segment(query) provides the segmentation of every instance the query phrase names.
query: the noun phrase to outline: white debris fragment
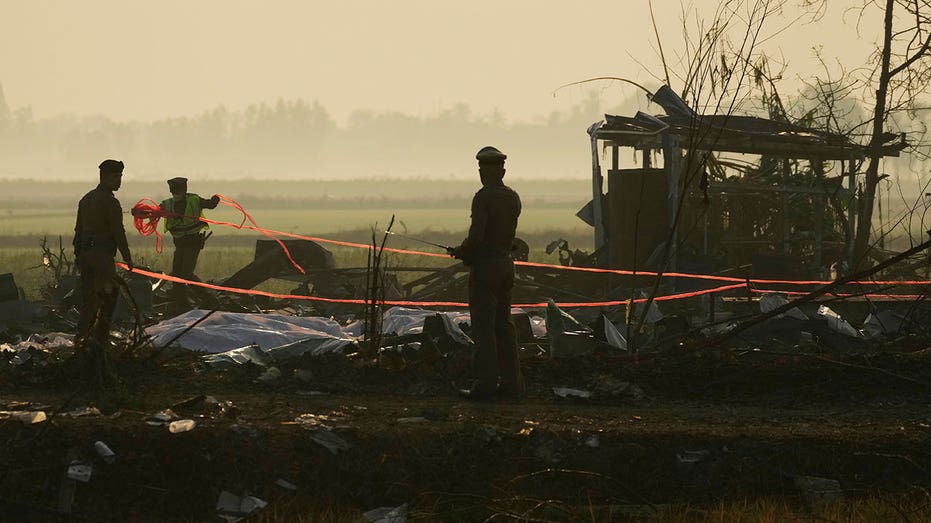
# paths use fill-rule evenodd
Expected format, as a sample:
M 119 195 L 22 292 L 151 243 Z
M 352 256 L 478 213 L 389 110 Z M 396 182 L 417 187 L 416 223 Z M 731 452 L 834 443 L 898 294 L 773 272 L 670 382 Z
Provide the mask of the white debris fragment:
M 175 433 L 179 433 L 186 432 L 192 430 L 196 425 L 196 421 L 189 419 L 181 419 L 183 420 L 172 421 L 168 426 L 169 432 L 174 434 Z
M 44 411 L 15 411 L 17 412 L 12 412 L 10 417 L 21 422 L 25 425 L 29 425 L 43 422 L 47 420 L 47 417 Z
M 553 387 L 552 392 L 560 397 L 564 398 L 568 398 L 573 397 L 586 399 L 592 397 L 592 392 L 585 390 L 577 389 L 566 387 Z
M 836 332 L 853 337 L 860 337 L 860 333 L 838 314 L 827 306 L 822 305 L 818 307 L 817 315 L 818 317 L 825 320 L 830 328 Z
M 286 490 L 294 491 L 298 490 L 297 486 L 290 482 L 282 478 L 276 480 L 275 484 L 280 487 Z
M 87 483 L 90 479 L 94 468 L 89 464 L 78 461 L 73 461 L 69 466 L 66 473 L 68 478 L 77 481 Z
M 105 442 L 97 440 L 94 444 L 94 448 L 97 453 L 106 463 L 111 464 L 116 460 L 116 454 L 109 447 Z
M 403 504 L 396 507 L 380 507 L 363 513 L 363 517 L 368 521 L 372 523 L 406 523 L 407 504 Z

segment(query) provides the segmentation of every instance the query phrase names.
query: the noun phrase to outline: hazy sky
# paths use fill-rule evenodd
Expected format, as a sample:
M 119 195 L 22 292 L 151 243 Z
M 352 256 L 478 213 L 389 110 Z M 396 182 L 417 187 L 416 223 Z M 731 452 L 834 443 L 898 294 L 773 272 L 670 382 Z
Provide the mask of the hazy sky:
M 354 109 L 391 110 L 424 117 L 462 101 L 483 115 L 497 108 L 510 120 L 527 120 L 573 106 L 586 96 L 589 87 L 564 89 L 554 98 L 551 91 L 562 84 L 599 75 L 623 76 L 643 82 L 653 81 L 644 66 L 660 72 L 647 0 L 625 0 L 568 2 L 564 0 L 370 1 L 105 0 L 47 1 L 0 0 L 0 80 L 11 108 L 30 106 L 38 118 L 63 113 L 104 115 L 114 119 L 152 119 L 195 114 L 222 103 L 232 109 L 283 97 L 320 101 L 341 123 Z M 809 75 L 819 70 L 811 61 L 811 46 L 823 44 L 826 56 L 836 56 L 847 64 L 861 64 L 877 31 L 872 27 L 856 33 L 854 16 L 830 12 L 817 27 L 798 24 L 767 42 L 767 50 L 782 52 L 791 63 L 791 75 Z M 653 0 L 667 57 L 670 61 L 681 41 L 681 3 L 676 0 Z M 606 107 L 636 92 L 626 85 L 599 85 Z M 717 0 L 695 0 L 691 6 L 710 17 Z M 791 12 L 771 25 L 770 33 L 793 17 Z

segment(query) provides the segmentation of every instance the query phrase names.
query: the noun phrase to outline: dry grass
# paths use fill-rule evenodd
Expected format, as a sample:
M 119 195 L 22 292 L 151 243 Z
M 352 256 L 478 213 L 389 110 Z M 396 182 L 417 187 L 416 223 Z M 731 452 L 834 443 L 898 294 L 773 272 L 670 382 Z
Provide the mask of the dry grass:
M 546 503 L 538 503 L 538 510 L 531 513 L 521 510 L 508 511 L 494 503 L 499 512 L 491 512 L 486 505 L 470 515 L 461 512 L 445 513 L 439 505 L 428 507 L 408 507 L 407 518 L 411 521 L 482 521 L 477 513 L 493 513 L 486 521 L 517 521 L 554 522 L 560 521 L 597 522 L 630 521 L 648 523 L 771 523 L 816 522 L 883 523 L 893 521 L 928 521 L 931 516 L 931 507 L 911 501 L 870 496 L 866 498 L 852 500 L 814 507 L 809 506 L 796 499 L 765 498 L 725 501 L 709 505 L 667 505 L 655 507 L 632 505 L 559 507 L 559 510 L 548 510 Z M 329 505 L 309 505 L 295 500 L 290 502 L 283 499 L 270 504 L 264 511 L 255 517 L 255 521 L 263 523 L 292 522 L 340 522 L 365 521 L 360 510 Z

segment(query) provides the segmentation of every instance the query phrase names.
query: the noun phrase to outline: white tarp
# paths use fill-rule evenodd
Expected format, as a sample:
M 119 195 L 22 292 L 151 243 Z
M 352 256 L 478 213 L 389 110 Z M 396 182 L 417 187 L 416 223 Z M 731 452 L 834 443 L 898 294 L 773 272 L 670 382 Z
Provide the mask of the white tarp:
M 253 344 L 263 349 L 268 349 L 293 344 L 297 342 L 307 343 L 318 338 L 321 342 L 331 340 L 341 340 L 347 344 L 354 340 L 343 332 L 339 324 L 332 319 L 317 317 L 303 317 L 269 314 L 231 313 L 218 311 L 179 338 L 176 343 L 185 349 L 198 352 L 219 353 Z M 195 322 L 210 312 L 202 310 L 193 310 L 179 316 L 161 322 L 146 329 L 146 333 L 153 338 L 153 342 L 156 347 L 163 346 Z
M 444 317 L 444 324 L 447 328 L 447 332 L 460 343 L 467 344 L 471 342 L 457 325 L 464 323 L 470 323 L 471 319 L 469 312 L 459 311 L 452 311 L 444 312 L 429 310 L 400 307 L 392 307 L 385 312 L 382 329 L 383 333 L 401 335 L 418 333 L 422 332 L 425 318 L 439 314 Z M 546 329 L 543 318 L 530 316 L 530 322 L 533 335 L 537 337 L 542 337 L 546 335 Z M 514 308 L 510 311 L 514 314 L 525 313 L 524 309 Z
M 299 357 L 305 354 L 316 356 L 329 353 L 341 353 L 352 341 L 347 339 L 313 337 L 266 349 L 262 349 L 256 345 L 251 345 L 219 353 L 210 354 L 203 356 L 203 361 L 210 367 L 233 367 L 248 362 L 261 366 L 267 366 L 277 362 Z M 265 374 L 256 379 L 260 382 L 271 381 L 281 376 L 280 371 L 274 367 L 269 367 Z
M 788 304 L 788 300 L 781 294 L 775 293 L 765 293 L 760 299 L 759 303 L 761 312 L 766 313 Z M 777 316 L 777 318 L 784 316 L 804 321 L 809 319 L 807 315 L 796 307 L 794 307 Z
M 385 334 L 394 334 L 399 335 L 414 334 L 422 332 L 424 321 L 426 317 L 431 317 L 437 314 L 444 314 L 455 324 L 471 321 L 469 314 L 457 311 L 453 311 L 442 313 L 438 311 L 400 307 L 392 307 L 385 312 L 381 331 Z
M 529 316 L 531 327 L 532 332 L 534 337 L 541 338 L 546 336 L 546 332 L 545 317 L 535 316 Z
M 232 313 L 217 311 L 176 340 L 175 344 L 186 350 L 215 354 L 227 353 L 222 360 L 233 364 L 248 361 L 263 364 L 298 356 L 309 351 L 313 354 L 338 351 L 361 337 L 361 326 L 359 321 L 343 326 L 329 318 L 292 316 L 275 314 Z M 444 312 L 400 307 L 393 307 L 384 312 L 383 333 L 400 335 L 422 333 L 425 318 L 440 314 L 448 334 L 461 343 L 471 343 L 457 324 L 470 322 L 470 314 L 459 311 Z M 147 328 L 146 333 L 151 336 L 156 347 L 161 347 L 210 312 L 203 310 L 193 310 Z M 542 319 L 531 317 L 531 326 L 535 336 L 543 336 L 545 332 Z M 524 312 L 515 308 L 512 312 Z

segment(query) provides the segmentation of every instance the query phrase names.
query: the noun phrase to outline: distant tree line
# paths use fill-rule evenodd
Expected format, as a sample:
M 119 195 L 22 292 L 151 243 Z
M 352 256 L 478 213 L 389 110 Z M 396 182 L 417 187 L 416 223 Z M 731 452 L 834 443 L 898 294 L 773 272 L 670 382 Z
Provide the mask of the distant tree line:
M 526 177 L 588 177 L 590 172 L 590 146 L 584 130 L 602 117 L 602 105 L 594 91 L 568 111 L 556 112 L 530 122 L 508 123 L 500 110 L 482 116 L 465 104 L 456 104 L 431 116 L 417 117 L 393 111 L 360 110 L 352 114 L 343 125 L 337 123 L 321 102 L 285 99 L 234 110 L 221 105 L 194 116 L 173 117 L 150 122 L 118 121 L 105 117 L 65 115 L 36 119 L 30 107 L 10 108 L 0 87 L 0 178 L 74 179 L 86 177 L 104 157 L 125 159 L 132 176 L 190 175 L 215 177 L 296 178 L 310 179 L 392 177 L 460 177 L 474 174 L 473 152 L 484 145 L 494 144 L 511 155 L 510 172 Z

